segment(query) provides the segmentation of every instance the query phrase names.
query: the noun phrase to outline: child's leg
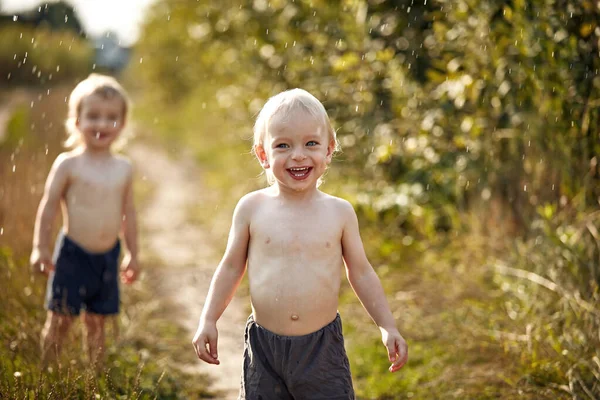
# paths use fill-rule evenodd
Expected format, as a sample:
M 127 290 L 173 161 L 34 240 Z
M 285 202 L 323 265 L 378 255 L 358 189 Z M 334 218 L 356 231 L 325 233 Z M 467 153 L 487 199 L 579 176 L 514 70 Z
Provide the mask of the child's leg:
M 102 366 L 104 356 L 105 338 L 105 328 L 104 330 L 105 319 L 104 315 L 89 312 L 85 312 L 83 318 L 86 329 L 86 339 L 90 363 L 99 370 Z
M 60 352 L 64 338 L 65 338 L 74 319 L 74 316 L 57 313 L 48 310 L 47 314 L 47 318 L 41 334 L 41 355 L 42 367 L 45 369 L 50 361 L 56 361 Z

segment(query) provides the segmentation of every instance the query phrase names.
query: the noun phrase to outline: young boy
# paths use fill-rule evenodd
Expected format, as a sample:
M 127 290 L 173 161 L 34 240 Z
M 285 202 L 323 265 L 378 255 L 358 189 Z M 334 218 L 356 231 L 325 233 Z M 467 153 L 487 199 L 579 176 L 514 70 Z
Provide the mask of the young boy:
M 33 269 L 49 275 L 46 298 L 47 319 L 41 335 L 42 363 L 46 367 L 49 360 L 57 358 L 64 339 L 75 318 L 82 309 L 89 355 L 92 365 L 100 366 L 104 353 L 104 316 L 119 313 L 118 264 L 120 249 L 119 233 L 122 231 L 129 252 L 123 259 L 121 280 L 128 285 L 135 280 L 139 272 L 137 260 L 137 230 L 132 188 L 132 166 L 128 160 L 111 152 L 111 146 L 124 129 L 129 106 L 126 92 L 115 79 L 94 73 L 77 85 L 69 97 L 67 125 L 69 135 L 66 144 L 75 148 L 58 156 L 50 171 L 36 217 L 32 252 L 30 261 Z M 50 247 L 50 236 L 59 205 L 62 210 L 63 225 L 52 257 Z
M 253 313 L 246 324 L 244 361 L 240 399 L 354 399 L 350 370 L 343 342 L 341 320 L 337 311 L 342 269 L 344 265 L 349 282 L 368 313 L 379 327 L 391 363 L 390 372 L 397 372 L 407 362 L 407 344 L 398 331 L 378 277 L 366 257 L 361 239 L 356 215 L 350 203 L 319 191 L 318 185 L 337 147 L 336 136 L 323 105 L 309 93 L 298 88 L 273 96 L 261 110 L 254 128 L 254 151 L 272 186 L 245 195 L 236 206 L 225 253 L 214 275 L 193 342 L 198 357 L 209 364 L 219 364 L 217 345 L 217 321 L 232 298 L 247 268 Z

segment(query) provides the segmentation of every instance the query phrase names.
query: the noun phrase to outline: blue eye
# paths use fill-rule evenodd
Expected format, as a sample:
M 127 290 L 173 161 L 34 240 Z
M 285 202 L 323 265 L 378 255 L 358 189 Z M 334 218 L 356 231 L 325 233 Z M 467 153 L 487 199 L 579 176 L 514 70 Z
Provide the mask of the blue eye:
M 308 146 L 317 146 L 319 143 L 315 141 L 310 141 L 305 144 Z
M 277 148 L 289 148 L 289 145 L 285 143 L 281 143 L 279 144 L 278 144 L 274 147 Z

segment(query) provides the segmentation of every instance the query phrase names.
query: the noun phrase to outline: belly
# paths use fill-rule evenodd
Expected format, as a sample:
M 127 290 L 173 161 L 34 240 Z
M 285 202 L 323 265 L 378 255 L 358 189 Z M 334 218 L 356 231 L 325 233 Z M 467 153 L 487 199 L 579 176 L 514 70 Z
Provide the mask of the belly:
M 74 208 L 69 209 L 65 219 L 64 230 L 67 235 L 86 250 L 90 252 L 103 252 L 112 248 L 116 244 L 121 227 L 121 210 Z
M 340 265 L 287 265 L 283 267 L 277 263 L 261 264 L 255 266 L 249 263 L 248 272 L 254 319 L 260 325 L 275 333 L 282 335 L 297 336 L 315 332 L 333 320 L 337 312 L 341 273 Z

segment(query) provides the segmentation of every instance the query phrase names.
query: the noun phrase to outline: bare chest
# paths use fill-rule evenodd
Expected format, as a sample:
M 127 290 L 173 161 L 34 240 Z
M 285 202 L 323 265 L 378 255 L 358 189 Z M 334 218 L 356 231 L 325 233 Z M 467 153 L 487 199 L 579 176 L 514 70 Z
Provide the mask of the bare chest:
M 274 256 L 278 254 L 287 258 L 295 256 L 302 259 L 326 256 L 337 256 L 341 251 L 341 240 L 342 230 L 334 215 L 328 215 L 324 212 L 311 214 L 296 212 L 272 213 L 268 218 L 257 217 L 252 223 L 250 231 L 251 237 L 250 248 Z
M 110 169 L 101 172 L 82 169 L 72 173 L 65 196 L 68 203 L 72 205 L 99 204 L 113 204 L 122 201 L 125 191 L 127 178 L 126 175 L 114 169 Z

